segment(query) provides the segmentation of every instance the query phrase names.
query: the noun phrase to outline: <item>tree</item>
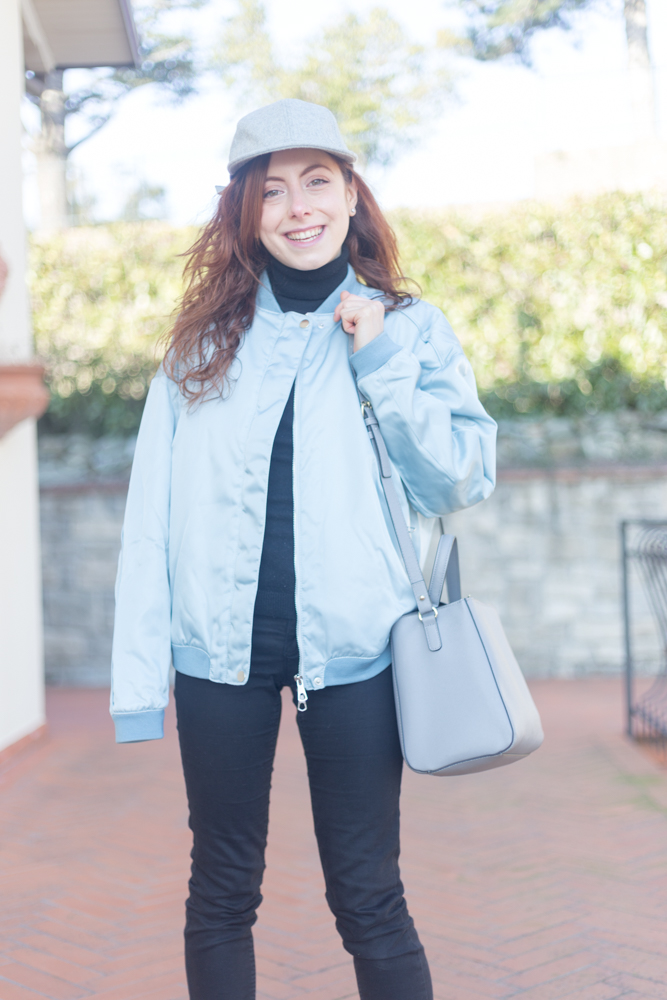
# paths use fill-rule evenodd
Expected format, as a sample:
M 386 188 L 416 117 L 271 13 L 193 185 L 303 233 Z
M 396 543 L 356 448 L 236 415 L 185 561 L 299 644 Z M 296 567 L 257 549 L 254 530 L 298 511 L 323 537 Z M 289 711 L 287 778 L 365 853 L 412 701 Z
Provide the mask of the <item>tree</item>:
M 33 142 L 37 163 L 42 229 L 55 229 L 65 227 L 72 221 L 67 188 L 67 160 L 72 151 L 101 129 L 111 118 L 120 99 L 139 86 L 155 84 L 175 101 L 181 101 L 194 93 L 197 70 L 192 39 L 186 33 L 174 34 L 163 31 L 164 16 L 172 11 L 200 6 L 206 0 L 150 0 L 134 10 L 141 41 L 142 64 L 137 68 L 103 69 L 91 72 L 87 87 L 70 92 L 65 91 L 65 71 L 56 69 L 46 74 L 27 74 L 26 89 L 27 97 L 40 108 L 41 127 Z M 67 142 L 68 124 L 76 122 L 83 133 L 76 141 Z
M 536 33 L 553 28 L 570 30 L 572 14 L 590 5 L 591 0 L 510 0 L 461 0 L 461 5 L 469 18 L 467 36 L 468 50 L 476 59 L 487 61 L 509 56 L 516 56 L 525 64 L 530 65 L 530 45 Z
M 572 15 L 580 11 L 593 8 L 597 0 L 459 0 L 470 21 L 467 36 L 467 49 L 476 59 L 493 60 L 507 56 L 515 56 L 529 66 L 531 42 L 537 33 L 554 28 L 571 29 Z M 650 53 L 648 44 L 646 0 L 624 0 L 623 10 L 628 51 L 629 82 L 635 120 L 639 134 L 655 133 L 655 95 Z
M 241 102 L 260 101 L 270 102 L 282 98 L 297 98 L 327 106 L 336 116 L 342 131 L 363 164 L 387 165 L 405 147 L 416 139 L 426 121 L 430 121 L 451 89 L 451 77 L 445 66 L 443 48 L 421 46 L 407 39 L 401 26 L 382 8 L 373 9 L 365 18 L 351 13 L 310 40 L 301 59 L 286 66 L 277 59 L 267 27 L 265 9 L 259 0 L 240 0 L 238 13 L 227 21 L 219 43 L 211 59 L 211 67 L 239 94 Z

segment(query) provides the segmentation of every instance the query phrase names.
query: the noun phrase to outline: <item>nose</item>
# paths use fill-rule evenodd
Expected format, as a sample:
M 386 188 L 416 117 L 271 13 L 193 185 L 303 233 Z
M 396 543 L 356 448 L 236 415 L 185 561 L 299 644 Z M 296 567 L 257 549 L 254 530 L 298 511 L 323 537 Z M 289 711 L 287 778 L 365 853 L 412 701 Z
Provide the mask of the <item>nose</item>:
M 306 218 L 312 211 L 307 198 L 300 186 L 291 191 L 290 210 L 291 216 L 298 220 Z

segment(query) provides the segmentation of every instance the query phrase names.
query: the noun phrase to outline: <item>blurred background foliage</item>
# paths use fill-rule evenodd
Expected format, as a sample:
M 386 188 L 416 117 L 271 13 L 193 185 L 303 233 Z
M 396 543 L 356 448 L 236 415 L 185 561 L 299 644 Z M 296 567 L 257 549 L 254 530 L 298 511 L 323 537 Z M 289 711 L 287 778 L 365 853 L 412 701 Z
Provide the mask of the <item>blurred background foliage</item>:
M 573 415 L 625 408 L 654 412 L 667 407 L 667 202 L 664 195 L 611 194 L 558 206 L 524 203 L 497 212 L 397 213 L 391 219 L 399 237 L 405 273 L 420 283 L 425 299 L 443 308 L 471 360 L 486 407 L 497 417 Z M 36 350 L 45 363 L 53 401 L 41 423 L 43 431 L 126 434 L 136 432 L 148 384 L 159 362 L 158 337 L 166 331 L 181 289 L 182 253 L 194 239 L 195 229 L 177 229 L 161 223 L 144 222 L 71 229 L 32 237 L 31 274 Z
M 53 233 L 41 233 L 32 237 L 30 275 L 36 353 L 46 365 L 46 379 L 52 394 L 50 406 L 40 422 L 40 430 L 58 433 L 79 432 L 95 435 L 134 433 L 138 427 L 148 386 L 160 360 L 159 337 L 169 328 L 169 318 L 181 292 L 183 261 L 179 256 L 193 241 L 196 230 L 177 229 L 155 221 L 70 228 Z
M 236 94 L 245 110 L 282 98 L 295 98 L 326 106 L 335 114 L 342 132 L 364 166 L 388 165 L 430 128 L 453 89 L 453 79 L 448 50 L 444 43 L 425 46 L 410 39 L 404 28 L 385 8 L 375 7 L 364 16 L 351 12 L 311 38 L 298 58 L 293 53 L 283 62 L 269 32 L 266 7 L 258 0 L 239 0 L 235 13 L 227 21 L 210 58 L 210 66 Z
M 471 360 L 485 404 L 494 416 L 544 413 L 573 415 L 627 407 L 653 411 L 667 407 L 667 201 L 664 194 L 614 194 L 573 201 L 561 206 L 526 202 L 489 215 L 449 214 L 445 217 L 402 213 L 394 217 L 406 272 L 420 283 L 424 298 L 443 308 Z

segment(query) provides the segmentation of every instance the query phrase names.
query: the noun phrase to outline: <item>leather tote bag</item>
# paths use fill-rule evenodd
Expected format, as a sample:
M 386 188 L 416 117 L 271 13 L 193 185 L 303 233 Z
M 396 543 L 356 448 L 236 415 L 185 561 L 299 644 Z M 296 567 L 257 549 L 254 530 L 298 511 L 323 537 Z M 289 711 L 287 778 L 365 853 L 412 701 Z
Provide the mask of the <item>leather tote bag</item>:
M 543 734 L 539 715 L 495 610 L 471 597 L 461 598 L 457 544 L 453 535 L 441 536 L 428 589 L 401 509 L 387 450 L 369 400 L 362 399 L 362 412 L 379 465 L 386 500 L 418 608 L 397 620 L 391 632 L 392 666 L 399 733 L 405 762 L 418 773 L 440 776 L 467 774 L 506 765 L 526 757 L 542 744 Z M 446 581 L 448 604 L 440 600 Z

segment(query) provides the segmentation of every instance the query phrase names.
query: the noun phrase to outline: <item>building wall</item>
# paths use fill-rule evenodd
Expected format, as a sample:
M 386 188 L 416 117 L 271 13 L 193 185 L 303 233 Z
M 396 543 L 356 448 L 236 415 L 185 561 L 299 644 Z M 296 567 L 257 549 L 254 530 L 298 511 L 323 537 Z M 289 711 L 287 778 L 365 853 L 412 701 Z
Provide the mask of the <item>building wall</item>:
M 620 582 L 619 521 L 631 517 L 667 517 L 667 466 L 642 468 L 523 470 L 502 473 L 494 496 L 479 506 L 446 518 L 446 527 L 459 537 L 464 592 L 493 604 L 499 611 L 522 668 L 531 676 L 568 676 L 620 671 L 623 663 Z M 47 680 L 53 684 L 108 684 L 113 608 L 113 591 L 126 489 L 121 483 L 102 482 L 44 486 L 41 495 Z M 636 625 L 640 668 L 652 672 L 659 661 L 654 625 L 638 590 Z
M 40 568 L 39 526 L 35 432 L 34 421 L 24 421 L 7 434 L 0 442 L 0 590 L 0 750 L 37 729 L 44 723 L 44 695 Z
M 42 641 L 37 500 L 36 442 L 34 421 L 26 419 L 0 441 L 0 751 L 38 729 L 44 723 Z M 19 0 L 0 0 L 0 163 L 2 170 L 0 189 L 0 253 L 10 268 L 7 287 L 0 303 L 0 364 L 24 361 L 31 356 L 32 348 L 25 277 L 26 244 L 22 210 L 21 138 L 20 105 L 23 92 L 23 57 Z

